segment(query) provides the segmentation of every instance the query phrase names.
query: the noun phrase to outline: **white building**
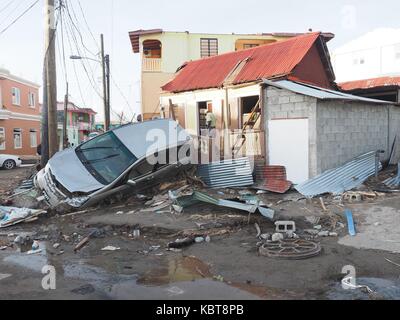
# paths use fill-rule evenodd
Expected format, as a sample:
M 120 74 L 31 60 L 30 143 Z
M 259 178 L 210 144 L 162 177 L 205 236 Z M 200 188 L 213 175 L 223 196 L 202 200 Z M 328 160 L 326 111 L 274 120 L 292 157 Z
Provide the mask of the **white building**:
M 336 76 L 338 82 L 342 82 L 386 76 L 400 75 L 400 29 L 386 28 L 380 28 L 366 34 L 340 47 L 333 52 L 332 57 L 332 61 Z

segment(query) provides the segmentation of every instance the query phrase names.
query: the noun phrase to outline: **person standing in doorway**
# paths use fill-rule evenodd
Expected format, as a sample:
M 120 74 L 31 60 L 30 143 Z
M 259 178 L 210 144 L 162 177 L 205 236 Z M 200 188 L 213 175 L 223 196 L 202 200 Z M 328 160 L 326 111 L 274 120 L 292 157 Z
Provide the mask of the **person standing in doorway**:
M 211 110 L 208 110 L 206 116 L 206 121 L 207 129 L 210 131 L 216 128 L 216 117 L 212 112 Z

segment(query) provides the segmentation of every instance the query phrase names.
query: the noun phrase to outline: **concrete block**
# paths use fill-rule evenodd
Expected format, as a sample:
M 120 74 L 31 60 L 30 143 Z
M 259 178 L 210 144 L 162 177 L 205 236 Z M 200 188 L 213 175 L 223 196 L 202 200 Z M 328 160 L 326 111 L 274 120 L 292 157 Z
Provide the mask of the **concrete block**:
M 290 98 L 289 97 L 281 96 L 279 98 L 279 103 L 282 104 L 288 103 L 290 102 Z
M 291 103 L 294 102 L 292 103 L 300 102 L 304 102 L 304 96 L 302 95 L 297 94 L 295 95 L 290 97 L 290 101 Z
M 295 222 L 293 221 L 276 221 L 275 224 L 276 228 L 276 232 L 281 232 L 285 233 L 289 231 L 290 232 L 295 232 L 296 230 Z

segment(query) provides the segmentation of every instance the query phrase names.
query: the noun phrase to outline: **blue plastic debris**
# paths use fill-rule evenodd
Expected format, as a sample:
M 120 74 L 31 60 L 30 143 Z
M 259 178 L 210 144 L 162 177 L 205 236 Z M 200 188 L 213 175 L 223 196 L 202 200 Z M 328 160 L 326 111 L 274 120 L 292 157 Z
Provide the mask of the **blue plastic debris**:
M 345 213 L 347 220 L 349 234 L 352 236 L 355 236 L 356 234 L 354 222 L 353 217 L 352 211 L 346 208 Z

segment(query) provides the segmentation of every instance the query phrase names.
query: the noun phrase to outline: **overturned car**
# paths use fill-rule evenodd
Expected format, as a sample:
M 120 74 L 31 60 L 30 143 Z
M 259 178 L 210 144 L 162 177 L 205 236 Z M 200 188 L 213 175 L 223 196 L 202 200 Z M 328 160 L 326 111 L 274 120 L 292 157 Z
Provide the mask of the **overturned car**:
M 62 204 L 77 208 L 82 208 L 90 206 L 110 196 L 128 191 L 138 191 L 148 188 L 176 175 L 178 171 L 191 167 L 191 153 L 193 144 L 190 135 L 174 121 L 167 119 L 161 119 L 150 121 L 125 125 L 98 136 L 74 148 L 61 151 L 51 158 L 45 168 L 40 171 L 34 179 L 34 184 L 41 192 L 45 200 L 50 207 L 55 208 Z

